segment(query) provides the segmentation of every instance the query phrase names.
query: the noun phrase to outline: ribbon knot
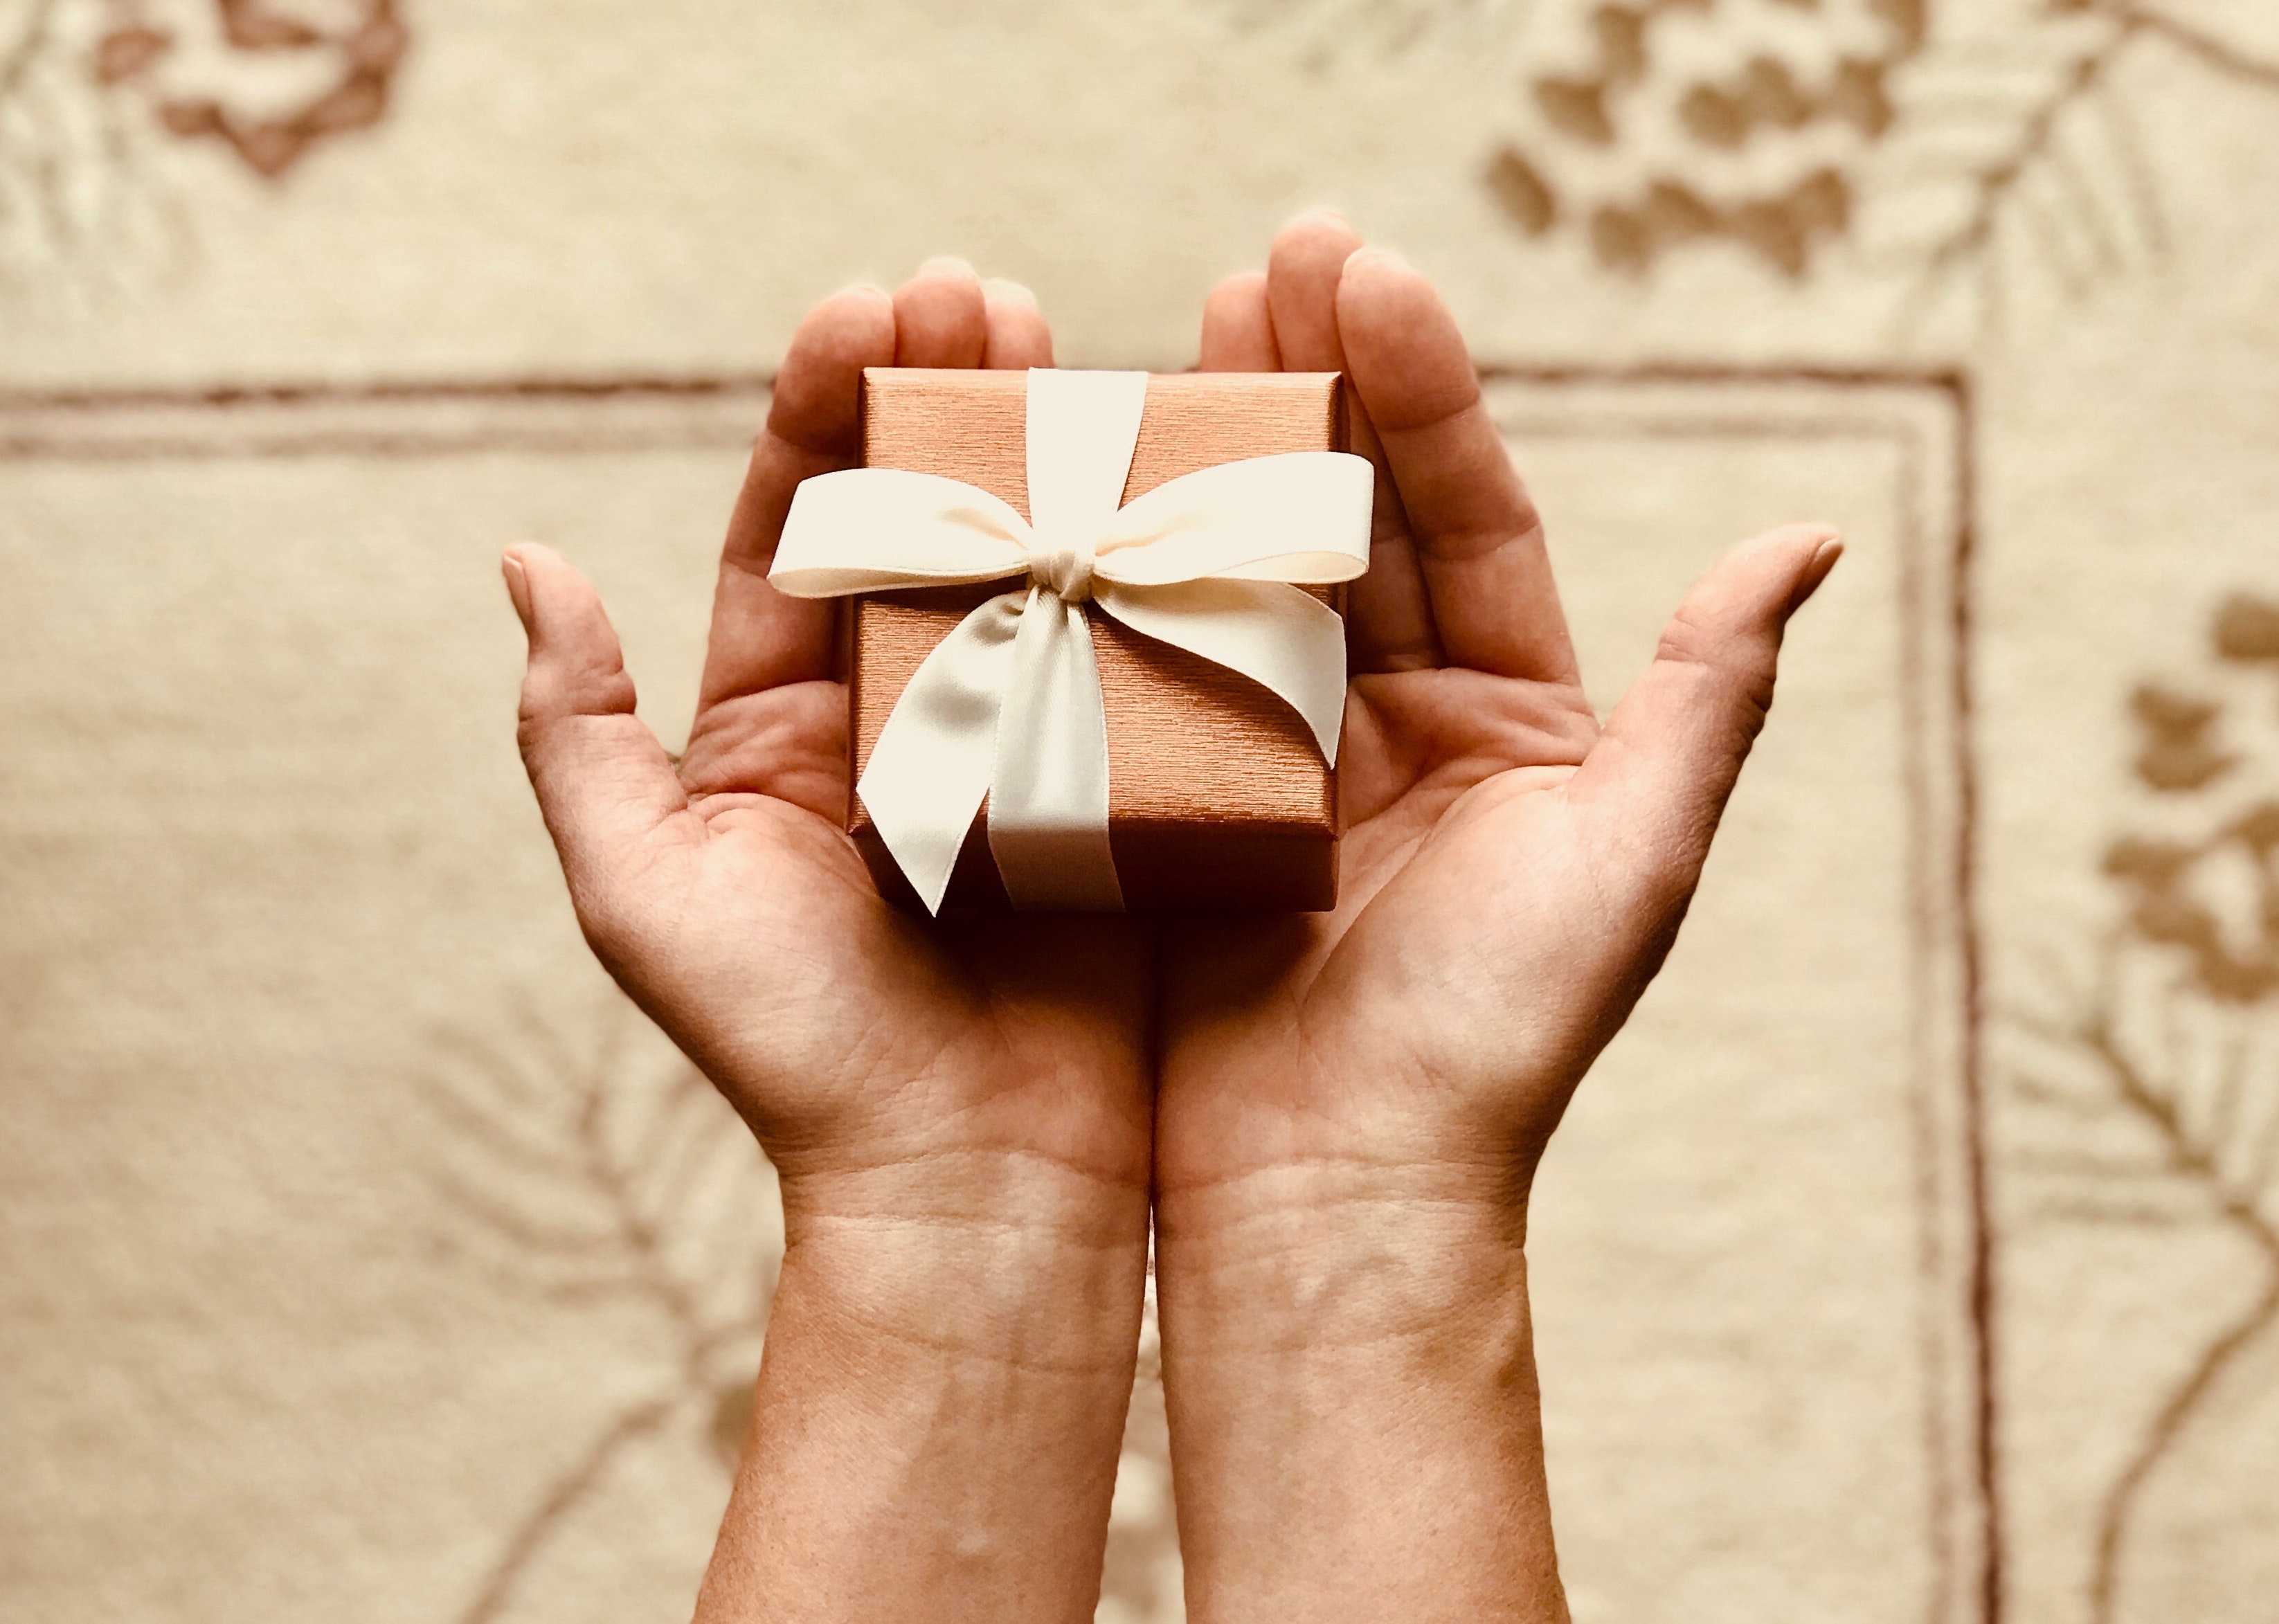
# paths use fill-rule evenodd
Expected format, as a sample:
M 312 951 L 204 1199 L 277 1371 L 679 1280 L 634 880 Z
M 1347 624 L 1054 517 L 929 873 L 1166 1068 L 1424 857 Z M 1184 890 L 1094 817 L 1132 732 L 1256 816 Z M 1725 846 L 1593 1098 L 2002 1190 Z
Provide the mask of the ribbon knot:
M 1055 594 L 1065 603 L 1078 603 L 1090 600 L 1096 559 L 1092 547 L 1062 545 L 1032 558 L 1029 567 L 1031 580 Z
M 891 711 L 856 789 L 883 841 L 929 911 L 938 911 L 962 845 L 986 798 L 989 846 L 1015 908 L 1115 912 L 1124 905 L 1109 847 L 1108 736 L 1086 605 L 1144 634 L 1203 656 L 1258 682 L 1301 713 L 1327 761 L 1335 762 L 1346 684 L 1343 620 L 1299 586 L 1351 580 L 1367 569 L 1373 473 L 1366 459 L 1333 451 L 1293 453 L 1223 463 L 1172 479 L 1121 506 L 1146 400 L 1145 372 L 1029 372 L 1025 425 L 1029 517 L 978 487 L 938 476 L 871 467 L 810 478 L 796 491 L 768 578 L 784 594 L 802 599 L 1024 577 L 1024 584 L 977 607 L 926 656 Z

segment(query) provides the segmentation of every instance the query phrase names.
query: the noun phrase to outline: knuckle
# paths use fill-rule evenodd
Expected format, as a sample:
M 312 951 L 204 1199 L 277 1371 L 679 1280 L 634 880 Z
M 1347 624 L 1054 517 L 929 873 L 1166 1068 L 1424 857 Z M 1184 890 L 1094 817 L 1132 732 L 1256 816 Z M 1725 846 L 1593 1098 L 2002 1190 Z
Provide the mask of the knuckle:
M 587 656 L 533 665 L 526 675 L 519 701 L 519 718 L 526 730 L 562 716 L 616 715 L 633 712 L 637 697 L 634 685 L 618 655 Z
M 1695 609 L 1682 605 L 1664 629 L 1656 652 L 1657 661 L 1695 669 L 1721 690 L 1729 702 L 1728 710 L 1741 732 L 1740 747 L 1744 752 L 1761 731 L 1772 706 L 1776 670 L 1777 644 L 1776 636 L 1757 630 L 1738 631 L 1715 624 Z

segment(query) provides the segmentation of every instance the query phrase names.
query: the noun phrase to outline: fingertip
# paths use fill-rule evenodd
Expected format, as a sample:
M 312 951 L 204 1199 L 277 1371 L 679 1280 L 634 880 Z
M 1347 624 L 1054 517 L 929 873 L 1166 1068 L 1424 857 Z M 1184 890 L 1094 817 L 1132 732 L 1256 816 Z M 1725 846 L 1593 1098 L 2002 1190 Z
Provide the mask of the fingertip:
M 1032 289 L 1018 281 L 1004 278 L 989 278 L 981 282 L 986 302 L 1007 302 L 1021 304 L 1032 309 L 1040 309 L 1037 296 Z
M 1342 260 L 1338 295 L 1342 318 L 1349 303 L 1359 304 L 1386 298 L 1439 301 L 1428 279 L 1399 250 L 1379 245 L 1364 245 L 1354 249 Z
M 533 613 L 527 570 L 519 548 L 510 547 L 502 555 L 502 572 L 510 601 L 526 636 L 533 631 Z
M 509 591 L 527 629 L 534 631 L 553 617 L 541 609 L 549 597 L 559 599 L 566 583 L 589 591 L 582 575 L 556 549 L 534 542 L 518 542 L 503 550 L 502 568 Z
M 1377 432 L 1389 434 L 1443 422 L 1476 402 L 1481 394 L 1477 369 L 1450 310 L 1429 280 L 1402 256 L 1392 249 L 1369 246 L 1345 260 L 1336 295 L 1337 318 L 1353 382 Z
M 1278 260 L 1294 257 L 1312 257 L 1333 253 L 1339 261 L 1362 247 L 1363 238 L 1345 213 L 1332 207 L 1320 206 L 1304 211 L 1288 220 L 1276 234 L 1270 254 L 1270 266 Z
M 1051 332 L 1033 292 L 1022 284 L 1003 278 L 982 281 L 986 336 L 981 364 L 1002 371 L 1050 366 L 1054 364 Z
M 1200 369 L 1208 372 L 1276 372 L 1282 367 L 1268 301 L 1267 274 L 1261 270 L 1239 272 L 1223 279 L 1206 299 L 1201 329 Z
M 525 680 L 524 708 L 526 718 L 571 713 L 598 715 L 633 709 L 633 688 L 625 669 L 621 645 L 598 592 L 579 571 L 553 549 L 533 544 L 519 544 L 507 550 L 503 562 L 510 594 L 521 586 L 516 605 L 529 638 L 529 663 Z
M 1382 267 L 1396 272 L 1416 274 L 1416 270 L 1412 261 L 1397 249 L 1380 243 L 1370 243 L 1356 248 L 1346 257 L 1347 267 Z
M 565 640 L 574 642 L 584 633 L 586 619 L 596 615 L 606 620 L 596 591 L 579 571 L 555 549 L 539 543 L 516 543 L 503 552 L 502 565 L 510 594 L 537 651 Z
M 1337 315 L 1337 291 L 1345 262 L 1363 246 L 1363 240 L 1344 216 L 1319 210 L 1300 217 L 1284 227 L 1273 242 L 1267 268 L 1268 298 L 1284 365 L 1294 371 L 1343 371 L 1346 363 Z
M 1840 532 L 1831 525 L 1815 524 L 1799 527 L 1800 540 L 1810 545 L 1810 566 L 1823 578 L 1845 552 L 1845 542 Z
M 1206 299 L 1206 320 L 1216 311 L 1225 312 L 1263 300 L 1268 279 L 1264 271 L 1253 269 L 1232 273 L 1221 280 Z
M 891 296 L 873 283 L 859 282 L 841 287 L 817 303 L 807 313 L 794 333 L 782 369 L 783 378 L 842 370 L 848 360 L 858 356 L 868 359 L 883 350 L 890 359 L 894 335 L 894 307 Z
M 1815 555 L 1829 543 L 1841 543 L 1840 532 L 1836 526 L 1822 522 L 1800 522 L 1778 525 L 1755 537 L 1746 545 L 1753 548 L 1782 550 L 1805 555 Z
M 986 298 L 980 280 L 971 263 L 952 255 L 930 257 L 893 295 L 892 311 L 895 330 L 895 365 L 948 368 L 974 367 L 982 364 L 987 337 Z
M 768 417 L 769 432 L 784 441 L 814 454 L 834 456 L 850 456 L 859 444 L 859 379 L 864 367 L 893 365 L 895 348 L 895 313 L 891 296 L 871 283 L 856 283 L 837 290 L 811 308 L 794 333 L 776 380 Z
M 1754 583 L 1745 589 L 1784 621 L 1801 608 L 1826 580 L 1845 550 L 1840 534 L 1833 525 L 1815 522 L 1784 525 L 1760 534 L 1736 548 L 1730 558 L 1738 571 L 1735 579 Z
M 805 335 L 810 329 L 827 330 L 843 326 L 867 327 L 883 318 L 891 322 L 894 296 L 879 285 L 867 280 L 848 284 L 819 301 L 802 321 L 799 332 Z
M 1825 526 L 1815 526 L 1808 534 L 1813 548 L 1789 601 L 1788 613 L 1792 616 L 1818 591 L 1843 556 L 1845 547 L 1841 535 Z

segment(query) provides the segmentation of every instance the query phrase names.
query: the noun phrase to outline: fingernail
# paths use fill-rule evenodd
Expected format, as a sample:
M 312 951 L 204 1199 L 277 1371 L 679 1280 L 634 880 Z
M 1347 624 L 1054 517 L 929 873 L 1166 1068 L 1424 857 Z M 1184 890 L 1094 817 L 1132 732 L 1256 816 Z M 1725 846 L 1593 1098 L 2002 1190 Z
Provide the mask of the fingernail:
M 949 274 L 978 280 L 978 274 L 973 265 L 964 258 L 955 256 L 935 256 L 921 263 L 917 272 L 918 276 Z
M 1306 210 L 1297 218 L 1301 220 L 1314 218 L 1328 219 L 1350 227 L 1352 224 L 1350 218 L 1343 210 L 1333 205 L 1321 204 Z
M 526 635 L 532 634 L 533 627 L 530 587 L 526 566 L 520 557 L 510 549 L 502 557 L 502 571 L 511 602 Z
M 1024 304 L 1032 309 L 1039 308 L 1039 302 L 1032 290 L 1019 282 L 1001 277 L 986 280 L 982 284 L 986 295 L 1010 299 Z
M 1812 597 L 1830 575 L 1845 551 L 1841 536 L 1830 535 L 1821 543 L 1807 567 L 1792 598 L 1789 612 L 1792 614 Z
M 833 300 L 853 295 L 863 295 L 880 300 L 891 302 L 891 295 L 879 284 L 867 280 L 859 280 L 844 286 L 830 295 Z

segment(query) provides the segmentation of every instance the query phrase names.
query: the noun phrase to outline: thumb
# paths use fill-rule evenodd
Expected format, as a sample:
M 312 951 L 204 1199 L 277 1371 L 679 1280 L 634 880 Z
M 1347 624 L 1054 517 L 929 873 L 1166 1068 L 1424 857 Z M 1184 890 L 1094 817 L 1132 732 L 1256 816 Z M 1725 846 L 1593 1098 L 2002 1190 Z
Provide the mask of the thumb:
M 556 553 L 539 545 L 507 548 L 502 566 L 510 598 L 529 639 L 529 658 L 521 693 L 518 733 L 521 753 L 546 824 L 556 844 L 582 926 L 610 961 L 605 943 L 628 912 L 617 882 L 665 821 L 687 807 L 687 796 L 666 754 L 651 732 L 634 716 L 635 689 L 624 666 L 620 644 L 594 588 Z
M 1772 703 L 1778 654 L 1785 624 L 1826 578 L 1842 553 L 1841 540 L 1826 525 L 1792 525 L 1767 533 L 1729 552 L 1689 593 L 1662 633 L 1654 663 L 1623 698 L 1569 788 L 1571 801 L 1603 803 L 1624 870 L 1638 875 L 1673 909 L 1690 897 L 1720 817 Z

